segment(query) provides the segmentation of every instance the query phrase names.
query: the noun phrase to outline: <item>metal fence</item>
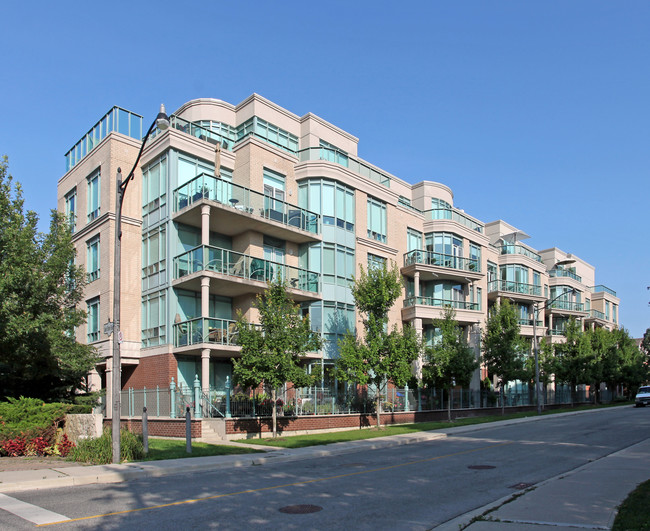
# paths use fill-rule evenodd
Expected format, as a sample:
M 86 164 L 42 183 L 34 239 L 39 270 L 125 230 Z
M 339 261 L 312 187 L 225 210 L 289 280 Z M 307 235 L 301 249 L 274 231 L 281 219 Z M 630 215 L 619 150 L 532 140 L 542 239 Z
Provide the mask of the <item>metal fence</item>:
M 149 417 L 183 418 L 188 408 L 194 418 L 215 417 L 255 417 L 272 416 L 273 400 L 267 394 L 259 394 L 253 397 L 239 393 L 230 395 L 214 390 L 205 392 L 199 388 L 177 387 L 173 383 L 169 388 L 131 389 L 121 391 L 122 417 L 140 417 L 145 406 Z M 506 390 L 503 394 L 489 390 L 480 390 L 459 389 L 443 390 L 431 388 L 389 388 L 381 393 L 381 412 L 393 412 L 487 408 L 492 407 L 531 406 L 536 405 L 534 389 L 524 385 L 515 389 Z M 363 413 L 371 414 L 376 412 L 376 393 L 356 391 L 345 393 L 336 393 L 327 388 L 308 388 L 296 389 L 278 390 L 275 406 L 279 416 L 295 416 Z M 569 386 L 559 386 L 554 390 L 547 390 L 541 397 L 543 405 L 549 405 L 594 402 L 594 396 L 587 390 L 574 390 L 572 394 Z M 598 402 L 611 402 L 614 398 L 611 391 L 598 391 Z

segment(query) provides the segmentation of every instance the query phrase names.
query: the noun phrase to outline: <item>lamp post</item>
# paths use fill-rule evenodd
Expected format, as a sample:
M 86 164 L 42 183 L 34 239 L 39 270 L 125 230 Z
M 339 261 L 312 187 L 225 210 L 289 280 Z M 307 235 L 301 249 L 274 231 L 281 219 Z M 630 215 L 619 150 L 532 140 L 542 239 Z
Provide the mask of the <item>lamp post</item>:
M 539 353 L 537 337 L 537 325 L 536 325 L 540 311 L 546 308 L 556 300 L 564 295 L 568 293 L 575 293 L 576 289 L 571 289 L 563 292 L 551 300 L 546 302 L 540 307 L 538 302 L 534 303 L 533 326 L 534 346 L 535 368 L 535 390 L 537 410 L 537 414 L 541 416 L 541 409 L 542 409 L 540 397 L 540 382 L 539 359 Z M 553 269 L 560 265 L 566 265 L 576 262 L 572 259 L 566 259 L 555 263 Z
M 169 119 L 165 111 L 164 105 L 161 104 L 160 111 L 148 130 L 143 140 L 134 165 L 127 177 L 122 181 L 121 167 L 117 169 L 116 184 L 116 210 L 114 256 L 113 303 L 113 335 L 112 382 L 111 386 L 112 392 L 112 462 L 116 464 L 120 463 L 120 436 L 121 406 L 120 402 L 121 384 L 121 370 L 120 345 L 123 339 L 120 328 L 121 282 L 121 240 L 122 234 L 121 229 L 122 207 L 127 186 L 132 179 L 148 138 L 156 125 L 161 132 L 169 128 Z

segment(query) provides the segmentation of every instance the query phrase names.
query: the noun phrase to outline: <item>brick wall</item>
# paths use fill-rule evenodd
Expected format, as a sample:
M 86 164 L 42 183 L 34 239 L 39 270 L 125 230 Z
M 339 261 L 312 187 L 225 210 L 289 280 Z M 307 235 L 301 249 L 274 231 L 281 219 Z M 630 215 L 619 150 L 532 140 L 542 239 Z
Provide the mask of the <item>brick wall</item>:
M 142 389 L 145 387 L 149 389 L 154 388 L 158 385 L 161 387 L 169 387 L 172 376 L 176 379 L 177 373 L 177 364 L 175 356 L 170 353 L 166 353 L 158 355 L 142 357 L 132 373 L 124 380 L 123 385 L 124 390 L 130 387 L 137 389 Z
M 186 434 L 186 424 L 185 419 L 148 419 L 148 432 L 149 436 L 164 437 L 185 438 Z M 141 419 L 122 419 L 121 423 L 121 427 L 135 433 L 142 433 L 142 423 Z M 201 419 L 191 419 L 191 436 L 193 439 L 202 437 L 202 428 Z M 104 419 L 104 427 L 110 427 L 111 423 L 110 419 Z

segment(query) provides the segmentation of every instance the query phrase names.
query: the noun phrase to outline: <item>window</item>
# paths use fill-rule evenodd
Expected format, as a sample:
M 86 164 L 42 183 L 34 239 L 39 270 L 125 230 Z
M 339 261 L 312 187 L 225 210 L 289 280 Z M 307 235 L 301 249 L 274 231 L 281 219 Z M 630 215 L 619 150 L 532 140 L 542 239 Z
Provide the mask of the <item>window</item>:
M 367 234 L 369 238 L 385 243 L 387 239 L 387 212 L 385 203 L 372 197 L 368 197 L 367 204 Z
M 159 292 L 148 296 L 144 296 L 142 300 L 142 328 L 141 339 L 143 347 L 147 347 L 159 345 L 166 343 L 166 292 Z
M 76 213 L 77 191 L 75 186 L 65 197 L 65 214 L 67 219 L 68 219 L 71 232 L 74 233 L 76 224 Z
M 407 230 L 407 251 L 418 250 L 422 249 L 422 233 L 416 230 L 409 227 Z
M 386 265 L 387 261 L 386 258 L 369 253 L 368 254 L 368 269 L 374 268 L 378 268 L 383 269 Z
M 323 265 L 322 269 L 323 277 L 323 282 L 330 284 L 336 284 L 342 286 L 351 286 L 353 277 L 355 273 L 355 253 L 353 248 L 349 248 L 345 246 L 333 243 L 323 243 Z
M 100 169 L 98 169 L 87 178 L 88 187 L 87 185 L 88 191 L 87 199 L 88 207 L 88 223 L 99 217 L 100 213 Z
M 87 241 L 87 282 L 92 282 L 96 280 L 100 277 L 100 236 L 98 235 Z
M 605 316 L 606 320 L 609 320 L 610 318 L 610 305 L 609 301 L 605 301 Z
M 158 209 L 164 209 L 167 201 L 167 158 L 164 157 L 149 165 L 143 171 L 142 197 L 143 217 Z M 163 217 L 167 214 L 163 211 L 159 217 Z
M 265 198 L 264 205 L 265 210 L 273 220 L 274 216 L 270 214 L 270 211 L 284 213 L 285 183 L 285 176 L 264 167 L 263 177 L 264 191 Z
M 612 306 L 612 321 L 615 323 L 617 323 L 617 306 L 618 305 L 614 304 Z
M 145 290 L 154 288 L 166 282 L 166 250 L 167 246 L 166 237 L 166 227 L 158 227 L 158 228 L 143 234 L 142 241 L 142 289 Z
M 353 304 L 348 304 L 332 301 L 323 301 L 322 322 L 322 329 L 324 341 L 323 348 L 324 357 L 332 359 L 338 355 L 338 342 L 343 339 L 345 335 L 349 330 L 353 334 L 355 330 L 355 308 Z M 317 312 L 312 311 L 312 315 Z
M 354 232 L 355 207 L 354 202 L 355 198 L 353 189 L 333 180 L 323 179 L 311 179 L 307 182 L 301 182 L 299 186 L 299 205 L 311 211 L 322 215 L 323 225 L 335 226 L 351 232 Z
M 250 135 L 253 135 L 283 150 L 295 155 L 298 150 L 298 137 L 256 116 L 254 116 L 239 126 L 237 128 L 237 142 Z
M 100 336 L 100 297 L 96 297 L 87 301 L 87 343 L 98 341 Z

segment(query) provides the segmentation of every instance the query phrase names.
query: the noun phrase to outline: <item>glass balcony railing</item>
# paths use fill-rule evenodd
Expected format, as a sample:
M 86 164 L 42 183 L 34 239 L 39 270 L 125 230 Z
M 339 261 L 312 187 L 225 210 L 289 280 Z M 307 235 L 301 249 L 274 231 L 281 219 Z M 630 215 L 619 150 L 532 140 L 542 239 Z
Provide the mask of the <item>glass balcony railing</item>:
M 488 288 L 489 292 L 502 291 L 507 292 L 524 294 L 526 295 L 541 296 L 542 290 L 541 286 L 538 286 L 525 283 L 503 280 L 493 280 L 488 283 Z
M 551 329 L 547 330 L 547 332 L 548 335 L 559 336 L 564 336 L 565 334 L 565 329 Z
M 70 170 L 98 145 L 105 137 L 112 132 L 117 132 L 136 139 L 140 140 L 143 134 L 142 127 L 142 116 L 116 106 L 106 113 L 65 155 L 66 163 L 66 172 Z
M 526 256 L 538 262 L 542 262 L 542 259 L 540 255 L 525 247 L 521 245 L 517 244 L 503 244 L 497 247 L 501 255 L 516 254 Z
M 573 302 L 567 301 L 556 301 L 550 304 L 550 308 L 555 309 L 562 310 L 584 312 L 584 303 Z
M 337 163 L 362 176 L 366 177 L 387 187 L 390 188 L 390 183 L 391 177 L 365 162 L 360 159 L 357 159 L 346 153 L 345 157 L 332 155 L 332 149 L 324 147 L 310 147 L 298 151 L 299 161 L 326 160 Z
M 602 312 L 594 309 L 590 309 L 589 311 L 591 319 L 592 318 L 604 320 L 605 320 L 605 314 Z
M 571 278 L 579 282 L 582 282 L 582 278 L 574 272 L 568 270 L 558 269 L 553 269 L 549 271 L 549 277 L 562 277 Z
M 274 221 L 315 234 L 320 234 L 321 220 L 319 215 L 313 212 L 249 189 L 206 173 L 202 173 L 190 181 L 179 187 L 174 192 L 174 210 L 178 211 L 195 202 L 204 199 L 215 201 L 240 211 Z
M 596 293 L 601 292 L 607 293 L 615 297 L 617 296 L 615 291 L 603 285 L 598 285 L 589 288 L 592 293 Z
M 484 233 L 484 224 L 481 222 L 467 215 L 463 212 L 454 208 L 437 208 L 424 211 L 425 219 L 436 220 L 452 220 L 471 229 L 480 233 Z
M 176 116 L 175 114 L 170 117 L 170 128 L 180 131 L 215 145 L 221 141 L 222 149 L 231 151 L 235 142 L 234 139 L 230 138 Z M 152 137 L 160 133 L 156 128 L 152 133 Z
M 416 305 L 421 305 L 444 308 L 445 307 L 450 307 L 455 309 L 470 310 L 479 310 L 479 304 L 470 302 L 442 299 L 431 297 L 411 296 L 404 299 L 404 307 L 410 307 Z
M 518 322 L 520 326 L 534 326 L 534 320 L 532 319 L 519 319 Z M 536 324 L 537 328 L 543 326 L 543 322 L 539 319 Z
M 288 287 L 316 293 L 320 292 L 320 274 L 312 271 L 220 248 L 209 246 L 199 246 L 174 258 L 174 278 L 178 279 L 190 274 L 202 271 L 210 271 L 233 277 L 268 282 L 280 279 L 287 282 Z
M 421 250 L 413 250 L 404 254 L 404 263 L 406 267 L 413 264 L 422 264 L 474 272 L 480 272 L 480 261 L 477 259 L 466 258 L 445 254 Z
M 226 319 L 206 318 L 197 318 L 189 320 L 175 323 L 173 327 L 174 332 L 174 347 L 179 347 L 203 343 L 212 343 L 226 345 L 236 345 L 237 334 L 235 321 Z

